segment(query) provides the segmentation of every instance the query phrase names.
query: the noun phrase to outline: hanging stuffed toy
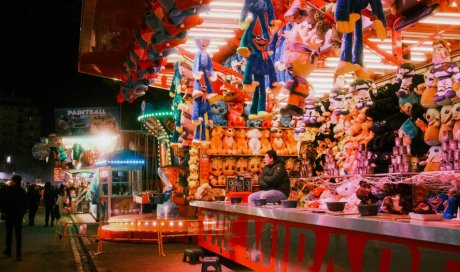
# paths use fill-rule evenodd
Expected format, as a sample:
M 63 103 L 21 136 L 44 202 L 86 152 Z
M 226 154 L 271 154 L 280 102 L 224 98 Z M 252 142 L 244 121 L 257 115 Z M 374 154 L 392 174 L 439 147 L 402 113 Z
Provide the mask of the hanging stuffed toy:
M 308 31 L 307 27 L 302 27 L 302 25 L 298 24 L 290 31 L 286 35 L 286 50 L 284 56 L 284 62 L 292 77 L 282 89 L 282 92 L 289 94 L 288 98 L 287 105 L 280 110 L 281 115 L 302 116 L 305 105 L 305 100 L 309 93 L 309 87 L 306 79 L 316 66 L 316 60 L 317 52 L 322 41 L 318 40 L 314 30 Z
M 180 64 L 179 62 L 176 62 L 174 66 L 174 75 L 172 80 L 170 89 L 169 91 L 170 97 L 173 97 L 171 108 L 173 111 L 173 118 L 175 123 L 175 127 L 176 127 L 180 126 L 181 120 L 181 113 L 178 108 L 180 103 L 182 102 L 182 97 L 180 93 L 181 86 L 182 76 L 179 70 Z M 179 134 L 177 130 L 175 129 L 172 136 L 171 141 L 171 145 L 176 145 L 178 144 Z
M 192 121 L 193 99 L 190 93 L 185 93 L 183 98 L 183 102 L 178 105 L 178 109 L 180 112 L 180 125 L 176 126 L 176 130 L 180 136 L 179 137 L 178 142 L 183 146 L 190 146 L 192 142 L 195 130 L 195 126 Z
M 376 17 L 372 18 L 377 37 L 383 41 L 386 36 L 386 19 L 383 10 L 381 0 L 337 0 L 335 16 L 337 30 L 343 34 L 343 38 L 341 51 L 340 60 L 335 72 L 335 76 L 336 76 L 350 72 L 355 72 L 355 75 L 359 78 L 369 78 L 369 73 L 363 69 L 363 35 L 361 13 L 370 4 L 372 11 Z
M 239 48 L 237 52 L 244 57 L 248 57 L 247 60 L 243 80 L 243 89 L 247 92 L 253 94 L 251 107 L 249 113 L 249 119 L 253 120 L 258 119 L 271 119 L 272 115 L 266 111 L 266 95 L 265 76 L 268 76 L 269 87 L 272 88 L 277 85 L 277 81 L 274 67 L 268 48 L 271 37 L 263 28 L 264 23 L 257 19 L 252 21 L 246 30 L 242 38 L 241 42 L 244 47 L 245 50 L 241 50 L 243 47 Z M 251 53 L 249 53 L 249 49 L 250 47 Z
M 213 72 L 213 66 L 211 58 L 206 51 L 210 43 L 210 40 L 206 38 L 199 38 L 195 40 L 198 50 L 194 57 L 193 68 L 192 73 L 195 80 L 193 93 L 193 97 L 203 96 L 204 92 L 200 91 L 200 83 L 199 81 L 203 78 L 205 82 L 208 94 L 213 94 L 212 86 L 210 80 L 211 78 L 214 82 L 216 78 Z
M 193 142 L 198 143 L 202 142 L 202 144 L 210 143 L 210 135 L 209 131 L 213 125 L 213 121 L 211 107 L 209 102 L 207 98 L 207 88 L 205 84 L 200 84 L 199 91 L 203 93 L 203 96 L 201 96 L 194 98 L 192 117 L 193 124 L 197 126 L 195 132 Z
M 240 18 L 240 29 L 247 29 L 248 18 L 248 14 L 251 13 L 253 22 L 257 20 L 261 23 L 262 31 L 264 36 L 269 36 L 269 27 L 279 26 L 282 23 L 276 19 L 274 11 L 273 4 L 271 0 L 244 0 Z M 242 47 L 247 46 L 245 45 L 242 38 Z M 278 31 L 272 31 L 273 33 Z
M 446 41 L 442 40 L 435 40 L 433 43 L 432 61 L 434 65 L 431 69 L 429 75 L 428 80 L 426 83 L 426 87 L 430 88 L 434 85 L 434 81 L 437 80 L 437 90 L 434 96 L 434 101 L 439 105 L 450 104 L 450 99 L 456 97 L 456 90 L 454 90 L 453 81 L 455 81 L 456 85 L 460 85 L 460 69 L 456 62 L 452 62 L 450 56 L 450 50 L 449 46 Z M 457 96 L 454 100 L 460 99 L 460 96 Z

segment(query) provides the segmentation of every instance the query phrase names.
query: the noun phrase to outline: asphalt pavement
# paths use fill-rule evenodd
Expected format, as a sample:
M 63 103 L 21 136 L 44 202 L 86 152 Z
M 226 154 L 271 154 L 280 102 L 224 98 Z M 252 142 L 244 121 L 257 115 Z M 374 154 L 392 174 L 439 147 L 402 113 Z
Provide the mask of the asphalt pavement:
M 65 217 L 61 220 L 69 220 L 68 231 L 69 235 L 66 239 L 58 237 L 64 228 L 44 227 L 44 207 L 40 206 L 35 222 L 35 226 L 28 226 L 26 214 L 23 227 L 23 261 L 16 261 L 16 258 L 0 255 L 0 271 L 4 272 L 15 271 L 53 272 L 82 271 L 114 272 L 133 271 L 139 272 L 144 271 L 154 271 L 158 272 L 169 271 L 201 271 L 201 263 L 193 265 L 182 261 L 184 249 L 199 247 L 194 239 L 171 239 L 164 242 L 164 250 L 167 256 L 159 256 L 157 243 L 137 243 L 104 241 L 101 253 L 97 253 L 96 239 L 97 225 L 87 224 L 88 229 L 85 236 L 78 235 L 80 224 L 74 215 Z M 247 268 L 229 260 L 221 257 L 222 271 L 253 271 Z M 0 224 L 0 248 L 2 252 L 5 247 L 5 238 L 6 232 L 3 220 Z M 15 241 L 13 237 L 13 256 L 15 256 Z M 214 253 L 206 251 L 206 256 L 214 256 Z M 65 240 L 65 249 L 62 247 Z

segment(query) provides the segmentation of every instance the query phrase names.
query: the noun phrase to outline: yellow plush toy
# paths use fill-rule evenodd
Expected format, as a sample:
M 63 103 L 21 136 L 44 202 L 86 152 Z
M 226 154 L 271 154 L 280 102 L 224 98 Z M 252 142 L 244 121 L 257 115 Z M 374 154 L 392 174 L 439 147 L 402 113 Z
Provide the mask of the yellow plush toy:
M 284 155 L 286 150 L 286 146 L 282 136 L 282 132 L 281 129 L 276 128 L 272 128 L 271 130 L 270 137 L 271 138 L 270 140 L 272 148 L 278 155 Z
M 257 185 L 259 184 L 258 177 L 261 172 L 261 161 L 262 161 L 260 157 L 251 157 L 249 160 L 248 167 L 251 177 L 251 178 L 252 185 Z
M 440 120 L 440 113 L 438 109 L 436 108 L 429 108 L 425 114 L 424 115 L 424 116 L 428 123 L 428 126 L 426 130 L 424 135 L 424 139 L 425 143 L 431 146 L 435 146 L 440 144 L 439 140 Z
M 222 140 L 223 134 L 224 132 L 222 127 L 218 126 L 214 126 L 211 133 L 211 150 L 212 154 L 223 154 L 223 150 L 222 152 L 223 146 Z
M 246 138 L 246 130 L 242 128 L 238 128 L 240 129 L 235 129 L 236 131 L 235 136 L 236 134 L 236 154 L 242 155 L 251 153 L 250 152 L 248 146 L 248 144 Z
M 234 172 L 238 175 L 243 175 L 248 173 L 248 160 L 242 157 L 236 161 L 236 172 Z
M 209 178 L 211 185 L 215 186 L 218 185 L 218 177 L 222 175 L 222 173 L 223 163 L 221 158 L 215 158 L 211 159 L 211 170 L 210 172 L 211 174 Z
M 441 143 L 453 138 L 453 129 L 454 123 L 452 109 L 452 105 L 443 105 L 441 109 L 441 124 L 439 132 L 439 140 Z

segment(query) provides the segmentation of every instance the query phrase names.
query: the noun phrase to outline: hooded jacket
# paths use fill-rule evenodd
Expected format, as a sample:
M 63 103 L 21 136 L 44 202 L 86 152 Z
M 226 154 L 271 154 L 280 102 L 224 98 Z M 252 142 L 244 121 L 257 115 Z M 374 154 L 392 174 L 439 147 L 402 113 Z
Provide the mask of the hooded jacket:
M 290 191 L 290 180 L 288 174 L 286 170 L 283 161 L 282 163 L 279 159 L 275 161 L 270 165 L 266 165 L 263 169 L 262 173 L 259 179 L 260 185 L 262 190 L 276 190 L 280 191 L 289 197 Z

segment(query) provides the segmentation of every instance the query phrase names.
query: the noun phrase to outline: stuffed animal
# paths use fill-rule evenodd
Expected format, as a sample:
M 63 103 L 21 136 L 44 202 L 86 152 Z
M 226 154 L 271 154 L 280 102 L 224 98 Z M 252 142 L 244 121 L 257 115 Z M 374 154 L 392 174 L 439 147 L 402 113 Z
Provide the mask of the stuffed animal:
M 356 110 L 361 110 L 372 106 L 373 102 L 370 95 L 371 91 L 372 93 L 376 92 L 376 86 L 373 80 L 367 79 L 356 79 L 356 80 L 352 82 L 350 86 L 349 93 L 354 94 L 353 99 L 354 97 L 354 102 Z
M 282 131 L 283 138 L 286 148 L 285 155 L 295 155 L 297 152 L 297 143 L 294 139 L 294 131 L 291 129 L 286 129 Z
M 260 133 L 260 142 L 261 146 L 259 154 L 264 154 L 268 151 L 272 149 L 271 146 L 270 139 L 269 141 L 270 135 L 270 130 L 266 129 L 262 129 Z
M 259 175 L 261 172 L 261 161 L 262 161 L 260 157 L 251 157 L 249 160 L 248 165 L 249 173 L 250 171 L 252 185 L 257 185 L 259 184 L 258 179 Z
M 431 146 L 435 146 L 440 144 L 439 138 L 440 122 L 440 113 L 438 109 L 436 108 L 429 108 L 424 116 L 428 123 L 428 126 L 426 130 L 424 135 L 424 139 L 425 143 Z
M 211 169 L 210 173 L 212 176 L 212 177 L 210 176 L 210 179 L 211 183 L 213 186 L 218 185 L 218 177 L 222 175 L 222 173 L 223 163 L 221 158 L 212 158 L 211 161 Z
M 214 154 L 223 154 L 223 149 L 222 151 L 223 145 L 222 138 L 224 133 L 224 129 L 222 127 L 218 126 L 212 129 L 211 136 L 211 153 Z
M 248 130 L 247 135 L 246 135 L 249 140 L 248 146 L 250 151 L 253 155 L 257 155 L 261 154 L 261 150 L 262 146 L 260 141 L 261 135 L 261 133 L 259 129 L 255 128 Z
M 243 175 L 248 173 L 248 160 L 246 158 L 240 157 L 242 158 L 238 158 L 238 160 L 236 162 L 236 169 L 235 173 L 238 175 Z
M 398 68 L 396 76 L 396 82 L 401 83 L 400 88 L 397 93 L 396 93 L 399 98 L 404 98 L 408 97 L 410 92 L 409 88 L 412 83 L 412 78 L 414 77 L 415 73 L 415 67 L 411 62 L 408 62 L 401 64 Z
M 431 208 L 431 209 L 440 214 L 444 212 L 445 208 L 444 204 L 448 199 L 448 198 L 447 194 L 443 193 L 439 193 L 441 194 L 433 194 L 426 196 L 426 201 Z
M 452 219 L 457 217 L 457 213 L 459 206 L 459 202 L 456 196 L 457 191 L 453 189 L 452 189 L 447 192 L 448 199 L 444 202 L 444 206 L 445 206 L 443 218 L 446 219 Z
M 183 102 L 178 105 L 178 109 L 180 112 L 180 125 L 176 127 L 176 130 L 179 134 L 179 138 L 178 142 L 183 146 L 190 146 L 193 139 L 194 132 L 196 127 L 192 122 L 193 100 L 190 94 L 186 93 L 183 98 Z
M 241 45 L 237 51 L 242 57 L 247 57 L 247 61 L 243 78 L 243 87 L 245 91 L 252 94 L 252 102 L 248 119 L 252 120 L 259 119 L 271 119 L 272 115 L 266 111 L 266 93 L 265 76 L 268 76 L 269 88 L 274 88 L 277 84 L 277 80 L 273 63 L 268 50 L 269 42 L 271 38 L 269 32 L 264 29 L 266 25 L 265 19 L 259 18 L 260 14 L 259 14 L 251 22 L 245 31 L 241 40 Z
M 207 90 L 207 94 L 209 95 L 214 93 L 212 87 L 210 79 L 215 79 L 213 72 L 213 66 L 211 58 L 206 51 L 211 41 L 207 38 L 200 38 L 195 40 L 198 50 L 194 57 L 193 68 L 192 72 L 195 79 L 195 81 L 193 93 L 193 97 L 202 96 L 206 93 L 200 89 L 200 80 L 204 79 L 206 86 Z
M 433 67 L 431 68 L 426 86 L 428 88 L 432 87 L 435 80 L 437 80 L 437 91 L 434 97 L 435 102 L 440 105 L 450 104 L 450 99 L 456 96 L 456 93 L 453 87 L 453 80 L 457 83 L 460 82 L 460 69 L 456 62 L 451 62 L 450 55 L 450 49 L 448 43 L 444 40 L 440 39 L 433 41 L 433 50 L 432 57 Z
M 235 174 L 236 164 L 236 159 L 234 158 L 229 157 L 223 159 L 223 169 L 222 171 L 223 175 L 228 176 L 234 175 Z
M 240 129 L 235 129 L 236 133 L 235 132 L 236 138 L 236 154 L 240 154 L 241 155 L 250 153 L 250 151 L 248 147 L 248 143 L 246 139 L 246 130 L 242 128 L 238 128 Z
M 236 144 L 235 137 L 234 139 L 235 133 L 235 129 L 230 127 L 226 129 L 225 128 L 224 135 L 222 145 L 222 154 L 236 154 L 237 147 Z
M 355 75 L 359 78 L 369 78 L 369 73 L 364 70 L 363 65 L 363 35 L 361 13 L 370 4 L 373 15 L 373 22 L 377 37 L 383 41 L 386 36 L 386 26 L 387 28 L 385 13 L 384 15 L 382 4 L 380 0 L 338 0 L 336 6 L 335 18 L 337 30 L 343 34 L 343 39 L 339 63 L 334 74 L 339 75 L 350 72 L 355 72 Z
M 241 29 L 246 29 L 248 14 L 251 13 L 252 15 L 252 21 L 258 20 L 262 29 L 262 34 L 266 36 L 270 35 L 269 27 L 272 26 L 279 25 L 281 22 L 278 20 L 276 20 L 274 9 L 272 1 L 268 0 L 245 0 L 241 11 L 240 20 L 239 19 Z M 248 45 L 242 42 L 243 47 Z
M 198 97 L 194 98 L 193 108 L 192 113 L 192 121 L 196 127 L 194 135 L 193 141 L 198 143 L 202 141 L 207 142 L 210 140 L 209 129 L 211 129 L 213 125 L 211 106 L 206 96 L 201 96 L 203 97 Z M 202 93 L 207 93 L 207 88 L 205 84 L 200 84 L 200 89 Z
M 454 123 L 453 132 L 453 139 L 459 141 L 460 139 L 460 103 L 457 103 L 453 105 L 452 110 L 452 115 Z
M 427 159 L 419 162 L 419 165 L 424 166 L 424 172 L 437 171 L 441 170 L 440 169 L 440 165 L 442 160 L 442 150 L 441 146 L 431 146 L 429 150 L 427 155 Z
M 443 105 L 441 109 L 440 120 L 441 126 L 440 124 L 439 135 L 439 142 L 444 143 L 442 142 L 447 142 L 448 140 L 453 139 L 453 130 L 454 122 L 453 118 L 452 105 Z
M 361 201 L 360 200 L 357 196 L 356 194 L 358 190 L 360 187 L 360 180 L 355 178 L 355 179 L 351 178 L 351 179 L 344 180 L 336 189 L 337 197 L 337 201 L 344 202 L 346 202 L 345 210 L 348 212 L 356 212 L 357 210 L 357 205 L 359 205 Z
M 383 199 L 382 207 L 381 211 L 385 213 L 398 214 L 408 214 L 408 212 L 412 210 L 411 205 L 411 187 L 406 184 L 393 184 L 387 183 L 384 186 L 383 192 L 387 195 Z
M 345 175 L 351 175 L 355 174 L 356 169 L 357 165 L 357 144 L 356 142 L 351 140 L 347 140 L 344 144 L 343 146 L 343 150 L 341 154 L 341 159 L 337 161 L 340 165 L 341 170 L 342 170 Z
M 309 93 L 309 87 L 306 79 L 316 66 L 316 60 L 317 52 L 322 41 L 318 39 L 314 30 L 308 32 L 307 29 L 298 24 L 290 31 L 286 35 L 287 42 L 284 57 L 284 62 L 291 73 L 292 77 L 282 89 L 283 93 L 289 94 L 288 98 L 287 105 L 281 109 L 280 113 L 295 116 L 301 116 L 303 113 L 305 105 L 305 100 Z
M 242 116 L 244 107 L 243 108 L 243 103 L 238 101 L 227 101 L 228 109 L 228 117 L 227 115 L 228 121 L 228 126 L 231 127 L 244 127 L 246 124 L 244 117 Z
M 286 151 L 286 146 L 282 136 L 282 130 L 277 128 L 272 128 L 270 132 L 270 140 L 272 148 L 278 155 L 284 155 Z
M 214 196 L 210 193 L 212 191 L 212 187 L 207 183 L 202 183 L 197 189 L 194 195 L 194 199 L 196 200 L 209 201 L 213 201 L 215 200 Z
M 214 127 L 215 126 L 227 126 L 227 117 L 228 107 L 224 100 L 222 99 L 217 99 L 214 101 L 210 101 L 213 120 Z

